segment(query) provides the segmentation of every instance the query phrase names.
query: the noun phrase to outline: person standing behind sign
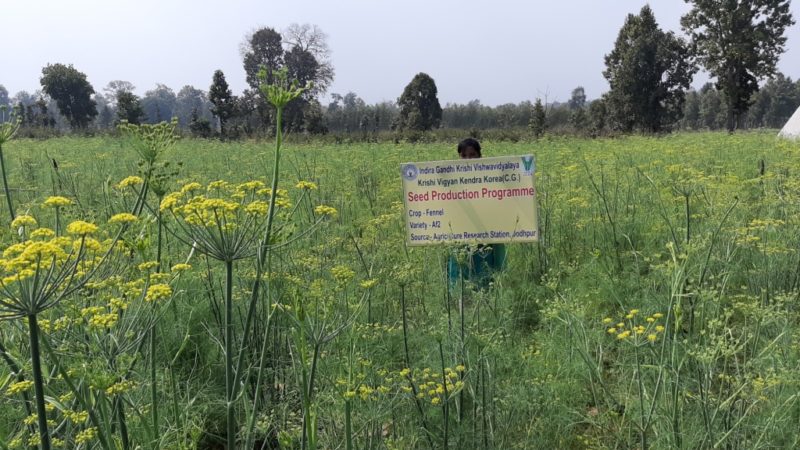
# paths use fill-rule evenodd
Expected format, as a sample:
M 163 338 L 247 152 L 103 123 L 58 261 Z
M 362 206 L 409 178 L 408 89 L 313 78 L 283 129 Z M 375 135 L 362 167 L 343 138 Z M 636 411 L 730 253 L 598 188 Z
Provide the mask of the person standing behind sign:
M 471 282 L 480 288 L 486 288 L 492 280 L 493 275 L 504 268 L 506 257 L 506 249 L 504 244 L 480 244 L 476 247 L 468 246 L 450 255 L 448 263 L 448 278 L 451 288 L 456 286 L 463 276 L 464 282 Z M 481 147 L 478 141 L 468 137 L 459 143 L 457 148 L 460 159 L 474 159 L 481 158 Z

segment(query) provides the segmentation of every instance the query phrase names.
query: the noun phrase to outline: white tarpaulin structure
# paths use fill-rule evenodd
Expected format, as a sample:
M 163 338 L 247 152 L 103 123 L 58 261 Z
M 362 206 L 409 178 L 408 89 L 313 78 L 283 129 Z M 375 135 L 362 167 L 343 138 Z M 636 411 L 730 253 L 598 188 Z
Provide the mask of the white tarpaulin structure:
M 790 139 L 800 139 L 800 108 L 798 108 L 781 130 L 777 136 Z

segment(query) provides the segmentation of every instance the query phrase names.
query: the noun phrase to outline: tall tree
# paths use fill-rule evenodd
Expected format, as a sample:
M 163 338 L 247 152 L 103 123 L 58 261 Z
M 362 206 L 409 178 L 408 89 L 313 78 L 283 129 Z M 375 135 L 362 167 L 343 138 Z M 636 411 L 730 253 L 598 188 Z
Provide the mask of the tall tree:
M 92 96 L 95 92 L 85 75 L 77 70 L 71 65 L 67 66 L 62 64 L 48 64 L 42 71 L 41 84 L 45 93 L 57 102 L 58 108 L 67 119 L 72 128 L 85 129 L 98 113 Z
M 607 105 L 606 107 L 607 99 L 606 101 L 607 95 L 604 96 L 590 103 L 589 108 L 589 126 L 591 135 L 596 137 L 606 132 L 607 126 Z
M 779 57 L 785 50 L 786 39 L 784 35 L 785 29 L 795 23 L 790 10 L 790 0 L 684 0 L 693 7 L 681 20 L 682 27 L 690 35 L 695 52 L 703 66 L 716 80 L 717 89 L 723 94 L 725 102 L 727 129 L 732 132 L 736 129 L 750 106 L 754 94 L 758 89 L 758 80 L 774 74 Z
M 0 85 L 0 108 L 4 108 L 0 114 L 0 123 L 6 122 L 10 116 L 11 109 L 9 96 L 6 88 L 2 85 Z
M 537 98 L 534 104 L 532 114 L 529 125 L 534 138 L 538 138 L 544 135 L 547 125 L 546 121 L 547 119 L 547 115 L 543 104 L 542 103 L 541 99 Z
M 306 86 L 312 83 L 316 83 L 318 80 L 319 69 L 320 65 L 312 53 L 299 47 L 295 46 L 289 51 L 284 56 L 289 79 L 297 81 L 299 85 Z
M 163 121 L 170 121 L 174 114 L 174 110 L 176 105 L 176 96 L 173 90 L 167 86 L 159 83 L 155 89 L 147 91 L 141 101 L 142 106 L 149 123 L 157 123 Z
M 767 83 L 771 96 L 770 106 L 765 115 L 765 125 L 774 128 L 782 128 L 798 107 L 800 103 L 800 92 L 796 91 L 795 84 L 791 78 L 785 76 L 779 72 Z
M 691 90 L 687 93 L 683 111 L 682 126 L 683 128 L 695 130 L 700 127 L 700 115 L 701 99 L 699 94 L 696 90 Z
M 45 128 L 53 128 L 55 125 L 55 120 L 49 113 L 48 106 L 46 101 L 42 96 L 36 101 L 33 116 L 31 122 L 33 126 Z
M 258 76 L 259 70 L 263 67 L 266 71 L 266 83 L 271 84 L 274 80 L 274 73 L 284 66 L 284 56 L 283 39 L 280 33 L 274 29 L 268 27 L 259 29 L 246 37 L 245 41 L 240 47 L 247 82 L 250 87 L 238 98 L 237 107 L 240 116 L 239 125 L 248 132 L 261 129 L 267 130 L 274 121 L 271 117 L 272 113 L 272 108 L 261 93 L 259 89 L 260 80 Z
M 571 111 L 569 119 L 569 124 L 573 127 L 576 132 L 582 132 L 586 130 L 588 124 L 589 118 L 585 108 L 582 108 Z
M 97 128 L 104 130 L 109 128 L 113 125 L 115 112 L 112 109 L 108 104 L 105 104 L 100 110 L 96 123 Z
M 646 4 L 637 15 L 629 14 L 620 30 L 613 51 L 605 57 L 606 69 L 603 73 L 610 86 L 606 103 L 613 125 L 620 130 L 628 132 L 637 129 L 649 132 L 657 132 L 674 123 L 680 118 L 684 99 L 684 91 L 689 88 L 695 68 L 689 57 L 689 51 L 684 41 L 670 32 L 665 32 L 660 29 L 650 7 Z
M 707 83 L 700 89 L 700 115 L 701 125 L 709 129 L 718 129 L 725 126 L 725 111 L 723 111 L 721 94 L 712 83 Z
M 258 90 L 259 80 L 257 74 L 261 67 L 266 68 L 267 77 L 266 82 L 271 84 L 274 71 L 285 68 L 289 71 L 289 77 L 310 88 L 305 91 L 302 96 L 289 104 L 284 112 L 284 123 L 289 130 L 298 131 L 319 130 L 324 128 L 315 124 L 309 127 L 308 118 L 320 116 L 321 109 L 313 104 L 319 95 L 325 92 L 333 78 L 333 68 L 329 61 L 330 51 L 327 44 L 327 36 L 319 27 L 307 24 L 301 25 L 293 24 L 282 34 L 271 28 L 260 28 L 247 37 L 240 49 L 248 83 L 252 87 L 239 98 L 240 124 L 246 129 L 268 128 L 271 118 L 272 110 Z
M 781 128 L 795 111 L 800 103 L 800 95 L 792 79 L 779 72 L 764 84 L 754 96 L 752 103 L 748 111 L 746 122 L 748 126 L 759 127 Z
M 292 23 L 284 32 L 285 41 L 291 50 L 296 48 L 309 53 L 313 56 L 317 64 L 317 67 L 314 81 L 313 94 L 320 94 L 326 92 L 330 84 L 334 77 L 334 70 L 330 58 L 330 49 L 327 43 L 327 34 L 322 31 L 317 25 Z
M 324 113 L 321 104 L 315 99 L 310 99 L 304 111 L 304 127 L 305 131 L 311 134 L 326 134 L 328 131 L 324 121 Z
M 15 105 L 22 104 L 26 106 L 35 103 L 36 99 L 37 99 L 37 95 L 33 95 L 23 89 L 22 91 L 17 92 L 10 100 L 10 104 Z
M 256 31 L 246 39 L 246 43 L 242 45 L 241 52 L 242 52 L 243 62 L 247 82 L 252 88 L 257 90 L 260 83 L 258 77 L 258 73 L 261 67 L 265 68 L 267 72 L 267 83 L 272 83 L 273 72 L 277 70 L 283 66 L 283 61 L 284 53 L 281 34 L 272 28 L 261 28 Z
M 430 76 L 424 73 L 418 73 L 406 87 L 398 100 L 398 105 L 400 109 L 398 128 L 423 131 L 439 127 L 442 117 L 442 110 L 437 96 L 438 92 L 435 82 Z
M 190 85 L 186 85 L 177 93 L 174 115 L 178 117 L 179 125 L 184 128 L 189 126 L 193 112 L 197 112 L 198 120 L 205 120 L 209 121 L 212 117 L 210 110 L 210 104 L 205 92 Z
M 97 105 L 98 115 L 95 119 L 94 126 L 99 129 L 105 129 L 110 128 L 113 124 L 115 111 L 111 105 L 112 101 L 102 94 L 98 93 L 93 97 Z M 116 101 L 114 98 L 114 104 Z
M 0 85 L 0 106 L 9 106 L 10 102 L 9 94 L 7 89 L 1 84 Z
M 289 79 L 297 81 L 300 86 L 313 86 L 299 97 L 287 105 L 284 112 L 284 122 L 288 130 L 295 131 L 307 130 L 306 116 L 312 100 L 314 100 L 318 91 L 317 83 L 320 66 L 314 55 L 298 46 L 294 46 L 291 50 L 285 53 L 284 58 Z M 315 125 L 312 129 L 322 129 Z
M 70 126 L 68 120 L 64 115 L 60 113 L 57 103 L 55 100 L 47 96 L 45 96 L 43 92 L 37 90 L 34 95 L 36 97 L 40 97 L 44 96 L 47 101 L 47 105 L 50 116 L 55 119 L 56 123 L 56 128 L 63 131 L 68 131 Z
M 122 80 L 112 80 L 102 89 L 111 106 L 113 107 L 116 100 L 120 92 L 128 92 L 133 93 L 137 87 L 130 82 Z
M 188 127 L 191 132 L 193 136 L 197 137 L 206 138 L 210 137 L 212 133 L 210 122 L 208 119 L 199 117 L 198 108 L 194 108 L 191 113 L 189 122 Z
M 116 96 L 117 118 L 119 122 L 124 120 L 132 124 L 140 124 L 146 117 L 139 98 L 134 93 L 124 90 L 120 90 Z
M 317 25 L 292 23 L 284 32 L 287 44 L 293 47 L 298 47 L 313 54 L 320 61 L 328 59 L 330 55 L 330 49 L 327 43 L 327 34 L 322 31 Z
M 345 96 L 335 93 L 331 95 L 333 101 L 328 104 L 326 111 L 327 120 L 329 128 L 336 131 L 350 131 L 358 129 L 362 118 L 365 114 L 369 114 L 366 103 L 355 92 L 348 92 Z
M 224 136 L 226 132 L 225 125 L 235 114 L 236 106 L 236 99 L 233 95 L 225 78 L 224 73 L 219 69 L 214 72 L 212 84 L 209 89 L 209 101 L 213 104 L 212 113 L 219 119 L 220 129 L 220 133 Z
M 572 90 L 570 99 L 568 102 L 569 109 L 574 111 L 575 110 L 584 108 L 586 103 L 586 96 L 584 88 L 581 85 Z

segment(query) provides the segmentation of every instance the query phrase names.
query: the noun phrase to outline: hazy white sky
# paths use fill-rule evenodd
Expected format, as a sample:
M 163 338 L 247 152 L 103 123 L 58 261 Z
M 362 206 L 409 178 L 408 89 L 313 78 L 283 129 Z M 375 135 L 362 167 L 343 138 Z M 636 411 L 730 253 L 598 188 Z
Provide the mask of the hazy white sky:
M 336 76 L 329 92 L 355 92 L 369 103 L 396 99 L 416 72 L 426 72 L 436 80 L 441 102 L 465 102 L 476 98 L 489 105 L 523 101 L 548 94 L 550 100 L 566 101 L 573 87 L 583 84 L 589 98 L 595 98 L 608 88 L 602 75 L 604 55 L 609 52 L 627 13 L 640 11 L 646 0 L 395 0 L 224 0 L 0 0 L 0 18 L 6 42 L 1 51 L 0 81 L 12 95 L 20 90 L 38 90 L 42 67 L 49 63 L 70 63 L 85 74 L 98 92 L 112 79 L 131 80 L 140 94 L 162 82 L 177 91 L 186 83 L 207 90 L 214 70 L 222 69 L 236 95 L 247 86 L 238 49 L 246 32 L 266 25 L 280 30 L 292 23 L 313 23 L 328 33 Z M 682 0 L 654 0 L 650 3 L 662 28 L 680 32 L 679 19 L 689 8 Z M 800 76 L 800 31 L 797 24 L 788 31 L 787 49 L 778 68 L 794 79 Z M 800 6 L 792 4 L 794 17 L 800 22 Z M 694 84 L 701 85 L 707 78 L 701 73 Z

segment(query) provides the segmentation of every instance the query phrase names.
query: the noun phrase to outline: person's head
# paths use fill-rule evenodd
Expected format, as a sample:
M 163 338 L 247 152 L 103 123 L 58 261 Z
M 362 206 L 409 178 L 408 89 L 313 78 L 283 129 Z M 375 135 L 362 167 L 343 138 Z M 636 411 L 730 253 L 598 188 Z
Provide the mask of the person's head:
M 473 159 L 481 157 L 481 148 L 480 143 L 476 140 L 472 138 L 468 138 L 461 141 L 458 145 L 457 149 L 459 155 L 461 159 Z

